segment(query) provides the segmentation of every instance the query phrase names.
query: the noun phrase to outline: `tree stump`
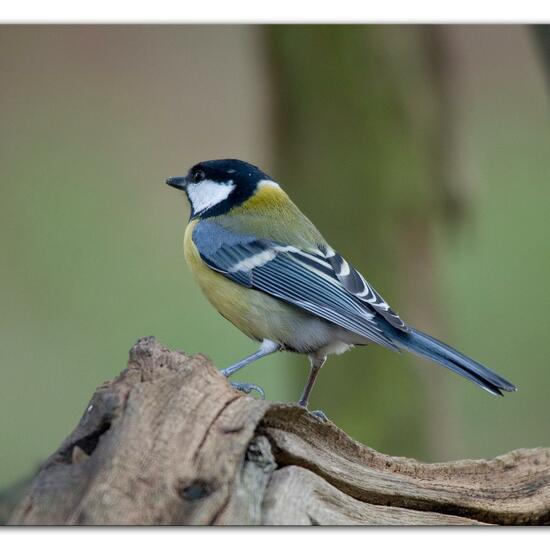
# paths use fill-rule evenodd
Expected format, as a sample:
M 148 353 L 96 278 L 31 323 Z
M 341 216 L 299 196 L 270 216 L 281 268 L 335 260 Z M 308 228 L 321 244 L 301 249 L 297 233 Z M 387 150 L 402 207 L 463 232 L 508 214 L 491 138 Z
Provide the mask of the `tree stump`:
M 467 460 L 429 465 L 411 459 L 387 456 L 354 441 L 332 423 L 320 421 L 298 406 L 256 400 L 235 391 L 204 355 L 191 356 L 163 348 L 152 336 L 140 339 L 131 350 L 128 366 L 117 378 L 98 387 L 77 427 L 40 469 L 25 496 L 11 517 L 10 524 L 165 525 L 416 525 L 537 524 L 550 523 L 550 449 L 517 450 L 492 460 Z

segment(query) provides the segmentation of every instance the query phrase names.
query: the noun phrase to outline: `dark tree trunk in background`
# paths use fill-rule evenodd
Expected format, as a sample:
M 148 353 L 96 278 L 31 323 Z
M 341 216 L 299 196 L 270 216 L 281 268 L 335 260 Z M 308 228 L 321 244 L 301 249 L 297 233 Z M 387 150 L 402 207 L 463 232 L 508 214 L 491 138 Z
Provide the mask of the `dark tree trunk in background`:
M 550 86 L 550 25 L 533 25 L 531 28 L 534 41 L 539 52 L 539 58 L 544 68 L 544 72 L 548 83 Z
M 453 172 L 457 159 L 453 149 L 452 102 L 450 91 L 452 65 L 446 55 L 444 32 L 431 27 L 351 26 L 276 26 L 268 29 L 270 52 L 273 66 L 276 113 L 278 174 L 300 207 L 311 217 L 334 247 L 357 267 L 408 322 L 442 337 L 446 328 L 439 323 L 442 316 L 435 304 L 437 273 L 433 252 L 433 231 L 437 222 L 456 218 L 462 207 L 461 174 Z M 313 394 L 313 405 L 322 407 L 335 422 L 344 424 L 353 436 L 392 453 L 404 449 L 428 459 L 441 459 L 457 451 L 446 418 L 445 386 L 453 381 L 448 374 L 424 362 L 373 347 L 330 359 Z M 305 372 L 297 368 L 296 385 L 301 385 Z

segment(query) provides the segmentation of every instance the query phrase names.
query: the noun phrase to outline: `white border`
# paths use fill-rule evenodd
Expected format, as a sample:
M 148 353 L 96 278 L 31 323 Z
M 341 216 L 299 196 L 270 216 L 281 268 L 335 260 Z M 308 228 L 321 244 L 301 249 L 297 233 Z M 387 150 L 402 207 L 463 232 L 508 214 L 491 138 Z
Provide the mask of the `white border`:
M 445 527 L 383 528 L 372 527 L 338 528 L 218 528 L 194 528 L 177 527 L 173 528 L 50 528 L 4 529 L 0 534 L 0 542 L 6 548 L 25 547 L 40 548 L 44 550 L 95 550 L 99 548 L 129 548 L 133 550 L 150 549 L 152 545 L 161 545 L 162 550 L 180 550 L 184 548 L 207 547 L 222 550 L 240 550 L 253 548 L 257 550 L 306 549 L 310 548 L 320 550 L 348 547 L 362 549 L 393 548 L 413 550 L 441 550 L 443 543 L 445 550 L 464 550 L 466 544 L 469 550 L 485 549 L 489 547 L 501 550 L 514 549 L 527 544 L 543 548 L 548 544 L 548 530 L 543 528 L 462 527 L 458 528 Z
M 364 0 L 342 0 L 327 2 L 308 0 L 280 0 L 268 2 L 245 0 L 156 0 L 152 2 L 141 2 L 125 0 L 95 0 L 91 2 L 79 2 L 64 0 L 2 0 L 0 8 L 0 21 L 18 23 L 28 22 L 103 23 L 246 23 L 336 22 L 429 23 L 447 22 L 470 23 L 476 22 L 495 23 L 509 23 L 550 22 L 550 2 L 543 0 L 524 0 L 516 2 L 462 0 L 458 2 L 446 2 L 431 0 L 386 0 L 375 2 Z

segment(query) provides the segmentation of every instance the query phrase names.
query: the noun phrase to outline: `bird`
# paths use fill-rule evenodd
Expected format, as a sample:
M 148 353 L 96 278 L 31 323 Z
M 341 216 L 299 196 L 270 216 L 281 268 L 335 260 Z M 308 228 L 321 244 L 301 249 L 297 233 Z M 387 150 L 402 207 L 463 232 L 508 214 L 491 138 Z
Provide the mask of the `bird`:
M 199 162 L 190 168 L 185 176 L 170 177 L 165 181 L 168 185 L 184 192 L 190 204 L 190 218 L 184 234 L 184 254 L 188 265 L 204 295 L 219 313 L 260 346 L 257 351 L 221 371 L 226 378 L 255 361 L 276 352 L 287 351 L 309 356 L 310 368 L 305 386 L 297 403 L 301 407 L 308 408 L 310 396 L 320 371 L 330 354 L 342 354 L 355 346 L 377 344 L 395 352 L 406 351 L 432 361 L 473 382 L 491 394 L 499 396 L 517 389 L 513 384 L 485 366 L 435 338 L 409 325 L 356 269 L 328 244 L 314 224 L 304 215 L 278 183 L 256 166 L 238 159 L 220 159 Z M 246 393 L 257 391 L 264 397 L 264 389 L 253 384 L 233 382 L 235 388 Z M 322 411 L 312 411 L 321 419 L 327 419 Z

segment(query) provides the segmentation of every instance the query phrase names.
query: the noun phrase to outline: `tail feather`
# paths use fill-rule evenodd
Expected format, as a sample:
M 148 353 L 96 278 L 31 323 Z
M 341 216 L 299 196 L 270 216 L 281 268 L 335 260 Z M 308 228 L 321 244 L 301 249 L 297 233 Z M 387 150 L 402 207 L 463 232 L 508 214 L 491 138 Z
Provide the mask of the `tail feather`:
M 403 332 L 393 339 L 399 347 L 420 356 L 433 360 L 454 372 L 474 382 L 493 395 L 502 396 L 502 391 L 512 392 L 518 390 L 513 384 L 491 370 L 440 341 L 418 330 L 411 328 L 409 333 Z

